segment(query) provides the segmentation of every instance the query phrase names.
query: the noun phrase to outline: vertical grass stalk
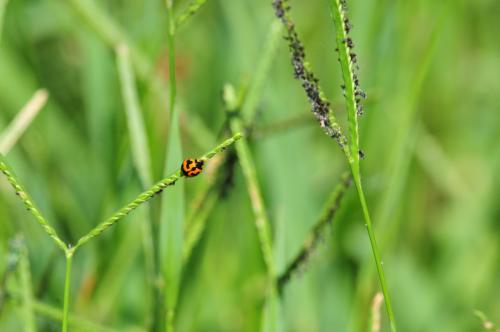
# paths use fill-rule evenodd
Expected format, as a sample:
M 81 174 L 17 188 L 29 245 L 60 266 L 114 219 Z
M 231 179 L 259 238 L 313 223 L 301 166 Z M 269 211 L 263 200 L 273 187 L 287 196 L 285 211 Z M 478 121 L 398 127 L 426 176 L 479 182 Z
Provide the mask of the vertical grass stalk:
M 174 326 L 175 312 L 180 284 L 182 265 L 182 254 L 184 222 L 184 185 L 179 186 L 162 197 L 161 216 L 161 225 L 165 228 L 160 232 L 162 251 L 161 256 L 163 265 L 165 292 L 166 314 L 166 331 L 170 332 L 174 331 Z M 169 172 L 173 169 L 180 167 L 179 161 L 183 160 L 179 123 L 179 115 L 176 107 L 176 88 L 175 33 L 175 20 L 173 12 L 173 0 L 166 0 L 166 6 L 168 25 L 168 36 L 167 40 L 168 46 L 169 68 L 169 94 L 170 128 L 165 161 L 165 172 Z
M 267 332 L 277 331 L 279 327 L 278 316 L 278 295 L 275 281 L 276 273 L 272 243 L 272 237 L 269 219 L 266 212 L 262 196 L 252 155 L 246 138 L 244 138 L 236 144 L 236 150 L 241 167 L 243 172 L 255 219 L 255 223 L 263 257 L 265 263 L 270 284 L 269 292 L 265 300 L 261 330 Z M 240 104 L 232 86 L 227 85 L 224 89 L 224 99 L 228 113 L 230 129 L 233 133 L 244 132 L 244 128 L 242 120 L 239 113 L 240 109 Z
M 119 44 L 116 49 L 118 68 L 126 114 L 128 128 L 132 149 L 132 154 L 133 160 L 141 185 L 142 190 L 149 188 L 153 182 L 152 178 L 151 161 L 151 157 L 142 110 L 141 109 L 137 92 L 136 82 L 130 58 L 129 50 L 126 44 Z M 156 287 L 155 248 L 155 239 L 153 235 L 153 219 L 151 216 L 151 210 L 147 209 L 145 213 L 145 219 L 148 221 L 142 223 L 143 247 L 148 281 L 151 286 L 151 297 L 155 298 Z M 154 321 L 159 320 L 154 314 Z M 123 247 L 123 249 L 128 251 L 128 248 Z
M 65 285 L 64 290 L 63 318 L 62 325 L 62 332 L 68 332 L 68 327 L 69 319 L 68 321 L 69 309 L 70 294 L 71 282 L 71 275 L 72 263 L 73 255 L 75 250 L 72 248 L 68 248 L 65 253 L 66 261 Z
M 331 0 L 331 14 L 335 27 L 335 31 L 337 47 L 344 84 L 344 94 L 346 102 L 349 130 L 349 145 L 350 153 L 347 157 L 349 162 L 354 183 L 356 187 L 364 218 L 381 286 L 392 331 L 396 332 L 396 324 L 389 294 L 381 257 L 372 225 L 371 219 L 361 181 L 360 166 L 360 158 L 359 141 L 358 118 L 362 113 L 361 99 L 366 96 L 359 87 L 359 81 L 355 71 L 357 68 L 357 55 L 353 52 L 354 44 L 352 40 L 348 35 L 351 28 L 349 21 L 345 14 L 347 7 L 345 0 Z

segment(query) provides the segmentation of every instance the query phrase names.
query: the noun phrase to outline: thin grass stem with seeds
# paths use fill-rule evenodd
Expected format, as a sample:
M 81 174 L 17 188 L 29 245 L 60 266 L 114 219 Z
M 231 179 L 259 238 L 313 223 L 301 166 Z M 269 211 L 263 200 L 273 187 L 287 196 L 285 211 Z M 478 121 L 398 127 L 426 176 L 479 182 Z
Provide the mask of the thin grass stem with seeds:
M 274 0 L 273 5 L 277 17 L 281 20 L 285 27 L 294 70 L 295 77 L 300 80 L 311 104 L 313 113 L 328 136 L 334 138 L 340 146 L 350 166 L 353 179 L 361 206 L 382 290 L 386 303 L 386 307 L 390 322 L 392 331 L 396 332 L 396 325 L 381 259 L 361 181 L 360 167 L 359 163 L 362 153 L 359 148 L 358 116 L 362 114 L 362 108 L 361 99 L 365 98 L 365 94 L 359 87 L 359 80 L 356 72 L 358 67 L 356 54 L 352 50 L 354 46 L 352 39 L 348 36 L 351 26 L 346 14 L 347 7 L 346 0 L 331 0 L 331 15 L 334 23 L 337 47 L 344 82 L 343 87 L 347 106 L 349 134 L 349 140 L 345 137 L 336 121 L 331 105 L 322 94 L 319 82 L 310 69 L 305 59 L 305 51 L 296 31 L 295 26 L 289 15 L 290 8 L 287 0 Z
M 357 68 L 357 57 L 353 50 L 354 45 L 352 39 L 348 36 L 351 26 L 346 14 L 347 8 L 346 0 L 331 0 L 331 14 L 335 27 L 337 47 L 339 55 L 339 60 L 344 83 L 344 94 L 347 109 L 350 139 L 349 140 L 350 154 L 346 156 L 349 162 L 354 183 L 356 187 L 364 218 L 371 246 L 372 251 L 378 274 L 381 288 L 383 293 L 392 332 L 397 332 L 395 319 L 384 270 L 383 268 L 381 255 L 379 250 L 363 188 L 361 179 L 360 164 L 360 156 L 362 153 L 359 148 L 359 141 L 358 118 L 362 113 L 361 99 L 366 97 L 359 86 L 359 81 L 355 71 Z
M 260 242 L 262 252 L 269 276 L 273 279 L 276 272 L 273 259 L 271 233 L 268 216 L 265 209 L 259 184 L 258 185 L 257 174 L 251 153 L 246 138 L 243 138 L 236 146 L 236 150 L 238 157 L 245 179 L 255 218 L 255 223 Z M 235 92 L 232 86 L 226 85 L 224 89 L 224 99 L 230 120 L 230 127 L 233 133 L 245 131 L 242 121 L 237 114 L 238 110 L 234 105 L 238 105 Z
M 335 188 L 330 195 L 322 210 L 320 217 L 305 240 L 300 250 L 293 260 L 288 264 L 285 271 L 281 273 L 277 279 L 277 284 L 278 292 L 282 294 L 284 288 L 294 274 L 303 266 L 307 263 L 308 259 L 315 250 L 324 235 L 326 230 L 334 218 L 340 206 L 340 204 L 347 190 L 351 184 L 351 179 L 348 173 L 344 173 L 341 177 L 341 181 Z
M 35 218 L 49 236 L 56 244 L 59 248 L 65 252 L 67 250 L 67 246 L 64 241 L 61 240 L 56 231 L 48 222 L 41 213 L 36 207 L 28 194 L 17 180 L 14 174 L 9 167 L 6 162 L 4 157 L 0 153 L 0 171 L 4 174 L 8 181 L 15 191 L 16 195 L 21 199 L 27 209 Z
M 74 251 L 109 228 L 118 222 L 123 218 L 142 204 L 148 201 L 156 195 L 162 192 L 167 187 L 175 184 L 179 179 L 182 176 L 180 171 L 176 171 L 168 177 L 160 181 L 139 195 L 127 205 L 123 207 L 110 217 L 95 227 L 87 234 L 81 237 L 73 248 Z M 223 151 L 242 137 L 242 133 L 236 133 L 230 138 L 226 140 L 204 155 L 199 159 L 206 161 Z

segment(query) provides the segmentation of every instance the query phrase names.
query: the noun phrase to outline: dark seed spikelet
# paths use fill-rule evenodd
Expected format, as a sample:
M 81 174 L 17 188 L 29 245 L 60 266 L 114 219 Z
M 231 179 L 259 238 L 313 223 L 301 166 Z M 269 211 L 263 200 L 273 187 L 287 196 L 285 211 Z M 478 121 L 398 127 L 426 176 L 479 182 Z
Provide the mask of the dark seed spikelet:
M 296 31 L 294 24 L 288 16 L 288 11 L 291 9 L 286 0 L 274 0 L 273 5 L 277 17 L 281 20 L 285 27 L 286 31 L 285 39 L 288 43 L 291 55 L 295 78 L 301 81 L 302 86 L 305 91 L 311 106 L 311 110 L 314 115 L 327 135 L 335 139 L 342 148 L 346 145 L 347 140 L 342 133 L 338 124 L 334 123 L 330 120 L 330 104 L 323 96 L 319 85 L 319 81 L 309 68 L 305 58 L 305 51 Z
M 353 72 L 354 93 L 356 98 L 356 107 L 357 115 L 360 116 L 363 114 L 363 104 L 361 103 L 361 99 L 366 99 L 366 95 L 364 91 L 360 88 L 359 78 L 358 74 L 359 70 L 358 58 L 355 52 L 353 52 L 354 47 L 354 43 L 352 39 L 349 35 L 352 28 L 352 26 L 347 16 L 348 8 L 346 0 L 341 0 L 340 4 L 342 11 L 341 15 L 342 15 L 343 28 L 345 32 L 346 37 L 341 41 L 348 47 L 348 54 L 351 64 Z M 338 48 L 336 50 L 338 53 Z

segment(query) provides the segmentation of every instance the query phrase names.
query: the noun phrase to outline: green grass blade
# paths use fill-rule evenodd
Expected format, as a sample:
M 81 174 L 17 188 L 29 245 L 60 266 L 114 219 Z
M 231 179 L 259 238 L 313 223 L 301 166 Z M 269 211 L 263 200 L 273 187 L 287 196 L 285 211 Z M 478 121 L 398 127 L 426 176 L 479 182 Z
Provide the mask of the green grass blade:
M 152 182 L 151 156 L 144 121 L 143 114 L 140 106 L 134 74 L 127 45 L 119 44 L 116 49 L 118 64 L 118 68 L 127 118 L 127 122 L 132 149 L 132 155 L 134 164 L 139 176 L 140 183 L 143 190 L 151 186 Z M 153 222 L 150 209 L 146 209 L 144 216 L 145 221 L 141 223 L 142 238 L 146 268 L 149 283 L 152 285 L 152 294 L 154 297 L 155 282 L 156 278 L 155 259 L 155 240 L 153 236 Z M 122 245 L 123 252 L 118 252 L 118 256 L 123 256 L 127 250 Z M 105 303 L 110 301 L 104 301 Z
M 15 118 L 3 132 L 0 136 L 0 154 L 7 155 L 8 153 L 22 135 L 45 105 L 48 99 L 48 93 L 44 88 L 36 91 L 32 98 L 29 101 L 21 110 Z
M 259 238 L 262 252 L 269 276 L 274 278 L 276 272 L 274 262 L 272 247 L 272 238 L 269 219 L 268 218 L 257 177 L 257 174 L 250 149 L 245 137 L 236 144 L 236 150 L 245 179 L 255 219 L 255 223 Z M 226 106 L 227 104 L 230 120 L 230 128 L 233 133 L 244 132 L 244 127 L 242 121 L 237 114 L 231 114 L 239 111 L 231 107 L 237 103 L 232 86 L 226 86 L 224 90 L 224 95 Z
M 130 61 L 129 50 L 125 44 L 119 44 L 116 48 L 118 67 L 123 97 L 127 119 L 127 123 L 129 131 L 132 148 L 133 161 L 138 172 L 141 184 L 145 189 L 152 185 L 151 162 L 151 157 L 149 147 L 147 140 L 146 130 L 138 98 L 134 75 Z
M 68 0 L 70 1 L 65 1 L 71 8 L 80 20 L 90 27 L 104 42 L 108 47 L 113 48 L 121 44 L 127 44 L 131 53 L 131 58 L 135 68 L 141 79 L 146 79 L 150 73 L 152 66 L 142 52 L 130 43 L 127 35 L 111 17 L 107 15 L 105 11 L 93 0 Z
M 270 222 L 264 204 L 251 151 L 245 137 L 236 144 L 236 150 L 241 167 L 243 172 L 255 219 L 255 223 L 263 257 L 266 267 L 270 283 L 269 288 L 269 293 L 265 301 L 263 312 L 262 331 L 270 332 L 278 330 L 278 309 L 279 307 L 275 282 L 276 270 L 272 242 L 272 236 Z M 233 108 L 239 104 L 232 86 L 226 86 L 224 90 L 224 99 L 228 113 L 231 131 L 235 133 L 244 131 L 243 122 L 238 113 L 238 108 Z
M 276 19 L 272 21 L 268 34 L 267 32 L 267 40 L 260 57 L 253 77 L 244 101 L 241 111 L 242 116 L 245 122 L 252 122 L 257 108 L 257 103 L 260 101 L 263 87 L 266 82 L 266 78 L 268 78 L 268 73 L 274 60 L 282 34 L 282 24 Z

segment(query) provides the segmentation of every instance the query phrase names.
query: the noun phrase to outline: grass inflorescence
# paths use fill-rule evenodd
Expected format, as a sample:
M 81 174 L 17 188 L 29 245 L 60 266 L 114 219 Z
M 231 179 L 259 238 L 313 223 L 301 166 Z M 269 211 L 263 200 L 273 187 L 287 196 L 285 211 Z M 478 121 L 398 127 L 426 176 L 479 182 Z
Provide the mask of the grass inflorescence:
M 295 26 L 289 15 L 290 7 L 287 0 L 274 0 L 273 5 L 276 15 L 282 22 L 285 27 L 287 41 L 290 49 L 295 78 L 299 79 L 311 105 L 311 110 L 314 115 L 327 135 L 335 139 L 343 150 L 348 142 L 342 131 L 340 126 L 337 122 L 331 108 L 331 104 L 326 99 L 319 84 L 319 81 L 309 67 L 309 65 L 306 61 L 306 56 L 304 47 L 301 42 L 296 31 Z
M 365 155 L 359 148 L 359 139 L 358 118 L 364 111 L 360 100 L 367 97 L 360 87 L 358 73 L 359 68 L 357 56 L 353 49 L 355 44 L 349 35 L 352 26 L 347 16 L 347 0 L 331 0 L 331 14 L 335 28 L 336 41 L 343 81 L 342 87 L 346 103 L 348 123 L 348 138 L 345 137 L 335 119 L 330 104 L 326 99 L 321 91 L 318 80 L 310 69 L 305 57 L 305 51 L 289 13 L 291 8 L 287 0 L 274 0 L 273 5 L 276 15 L 284 24 L 286 31 L 286 39 L 290 50 L 295 79 L 299 79 L 311 105 L 312 111 L 326 134 L 335 139 L 340 146 L 349 164 L 361 207 L 380 281 L 392 330 L 396 331 L 395 319 L 388 291 L 381 257 L 373 230 L 372 224 L 361 181 L 360 160 Z

